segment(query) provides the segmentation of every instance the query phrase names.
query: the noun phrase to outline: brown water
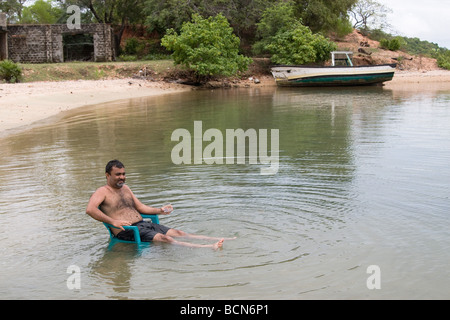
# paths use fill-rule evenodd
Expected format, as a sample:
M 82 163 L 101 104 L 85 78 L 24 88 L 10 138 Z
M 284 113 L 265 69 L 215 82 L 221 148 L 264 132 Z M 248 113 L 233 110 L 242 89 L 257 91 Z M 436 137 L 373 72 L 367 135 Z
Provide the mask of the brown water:
M 285 90 L 270 88 L 260 89 L 193 92 L 92 106 L 66 113 L 59 121 L 0 140 L 1 163 L 0 168 L 0 224 L 3 228 L 0 238 L 0 299 L 371 299 L 449 299 L 449 280 L 450 138 L 450 90 L 415 92 L 389 90 L 381 88 Z M 83 213 L 92 191 L 105 183 L 104 166 L 112 158 L 118 158 L 126 164 L 129 185 L 142 202 L 156 207 L 170 201 L 176 209 L 172 214 L 161 218 L 162 224 L 195 233 L 238 238 L 225 243 L 223 250 L 193 249 L 157 243 L 140 249 L 131 244 L 118 244 L 110 249 L 106 228 Z M 175 129 L 184 128 L 193 133 L 194 121 L 202 121 L 203 129 L 214 128 L 224 133 L 229 129 L 279 129 L 279 169 L 277 175 L 260 175 L 261 164 L 204 165 L 174 165 L 170 154 L 176 143 L 170 138 Z M 367 268 L 378 265 L 380 289 L 369 290 Z M 71 290 L 67 284 L 69 266 L 79 267 L 79 286 Z

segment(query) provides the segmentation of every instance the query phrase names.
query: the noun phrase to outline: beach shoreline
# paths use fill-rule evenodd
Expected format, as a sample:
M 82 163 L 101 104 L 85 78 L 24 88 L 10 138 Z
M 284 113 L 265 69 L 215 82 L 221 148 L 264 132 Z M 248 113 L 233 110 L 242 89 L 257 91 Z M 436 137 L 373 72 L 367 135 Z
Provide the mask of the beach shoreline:
M 151 81 L 132 78 L 128 79 L 98 80 L 86 80 L 51 82 L 35 82 L 12 84 L 0 84 L 0 138 L 11 134 L 31 128 L 35 123 L 57 115 L 62 112 L 85 106 L 135 98 L 147 97 L 189 91 L 194 89 L 190 86 L 162 81 Z M 432 86 L 436 88 L 450 88 L 450 71 L 442 70 L 434 70 L 425 72 L 414 71 L 397 71 L 393 80 L 385 84 L 386 89 L 404 88 L 408 87 L 416 91 L 418 86 Z M 230 87 L 241 88 L 276 86 L 275 82 L 271 76 L 261 76 L 258 83 L 250 79 L 241 80 L 233 83 Z
M 0 138 L 31 128 L 37 123 L 67 111 L 81 107 L 129 99 L 156 96 L 180 92 L 191 91 L 190 87 L 178 84 L 162 82 L 155 82 L 137 79 L 115 79 L 111 80 L 85 80 L 50 82 L 52 81 L 9 84 L 0 84 Z

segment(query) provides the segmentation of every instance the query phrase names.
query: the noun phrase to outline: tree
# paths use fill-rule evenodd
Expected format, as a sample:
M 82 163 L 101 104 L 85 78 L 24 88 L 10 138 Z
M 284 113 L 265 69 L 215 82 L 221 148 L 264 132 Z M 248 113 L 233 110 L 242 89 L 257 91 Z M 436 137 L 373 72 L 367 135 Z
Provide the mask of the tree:
M 328 40 L 323 36 L 318 34 L 314 35 L 308 27 L 301 25 L 285 31 L 279 32 L 265 48 L 268 51 L 272 54 L 271 61 L 276 64 L 295 65 L 323 62 L 329 59 L 330 52 L 337 49 L 336 44 Z
M 260 54 L 264 53 L 266 47 L 279 32 L 283 32 L 301 25 L 300 19 L 295 17 L 293 2 L 281 2 L 268 7 L 263 13 L 260 21 L 257 25 L 257 31 L 256 33 L 259 40 L 254 44 L 253 49 L 256 54 Z
M 34 24 L 32 23 L 41 24 L 55 24 L 64 13 L 60 8 L 53 5 L 51 0 L 37 0 L 30 6 L 23 8 L 22 12 L 21 17 L 18 22 L 23 23 Z
M 329 59 L 330 52 L 336 49 L 336 45 L 319 34 L 313 34 L 310 28 L 302 24 L 300 19 L 296 18 L 295 13 L 294 2 L 286 2 L 284 3 L 278 3 L 266 9 L 258 26 L 257 33 L 261 39 L 255 44 L 255 51 L 258 53 L 266 52 L 271 54 L 271 59 L 273 63 L 282 64 L 303 64 L 315 62 L 321 62 Z
M 357 0 L 294 0 L 295 6 L 295 15 L 302 19 L 302 23 L 310 28 L 314 32 L 322 32 L 326 33 L 335 30 L 337 26 L 341 21 L 343 19 L 347 19 L 348 15 L 348 12 Z
M 226 18 L 221 14 L 204 19 L 198 14 L 193 14 L 191 22 L 184 23 L 179 34 L 171 28 L 161 40 L 161 44 L 169 50 L 173 52 L 172 56 L 175 64 L 180 64 L 195 72 L 198 81 L 204 80 L 208 77 L 213 76 L 230 76 L 234 75 L 240 71 L 245 71 L 252 60 L 239 54 L 240 39 L 233 34 L 233 30 L 230 26 Z
M 192 15 L 196 13 L 204 17 L 215 16 L 220 13 L 226 17 L 233 28 L 235 33 L 239 35 L 242 31 L 252 29 L 260 18 L 262 13 L 267 6 L 280 0 L 207 0 L 145 0 L 145 12 L 147 16 L 146 23 L 151 30 L 155 30 L 162 33 L 167 29 L 172 28 L 176 31 L 179 31 L 183 23 L 189 21 Z
M 386 18 L 388 13 L 392 13 L 391 9 L 381 4 L 374 0 L 358 0 L 349 11 L 354 23 L 353 27 L 355 28 L 367 30 L 370 29 L 383 29 L 389 27 L 389 25 Z
M 0 3 L 0 11 L 1 11 L 7 14 L 9 22 L 12 23 L 22 19 L 22 11 L 24 7 L 24 4 L 29 0 L 1 0 Z

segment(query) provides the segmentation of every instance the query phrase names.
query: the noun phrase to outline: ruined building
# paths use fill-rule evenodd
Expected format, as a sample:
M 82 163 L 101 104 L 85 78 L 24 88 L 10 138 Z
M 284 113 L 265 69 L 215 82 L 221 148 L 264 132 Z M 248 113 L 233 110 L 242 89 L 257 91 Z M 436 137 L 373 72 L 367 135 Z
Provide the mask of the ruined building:
M 94 61 L 98 62 L 114 60 L 115 56 L 114 35 L 111 26 L 106 24 L 86 24 L 77 29 L 70 30 L 66 24 L 44 25 L 7 25 L 6 15 L 0 12 L 0 60 L 9 59 L 15 62 L 30 63 L 53 63 L 77 60 L 78 61 Z

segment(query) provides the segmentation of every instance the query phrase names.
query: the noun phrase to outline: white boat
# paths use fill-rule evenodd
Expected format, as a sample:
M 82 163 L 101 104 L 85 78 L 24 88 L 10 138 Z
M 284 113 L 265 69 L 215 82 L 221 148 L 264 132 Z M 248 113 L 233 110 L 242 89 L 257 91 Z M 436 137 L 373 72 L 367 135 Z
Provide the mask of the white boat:
M 335 51 L 331 53 L 332 59 L 331 66 L 292 66 L 286 65 L 274 66 L 270 69 L 278 86 L 292 86 L 296 87 L 313 86 L 353 86 L 381 84 L 384 82 L 392 80 L 395 72 L 396 64 L 371 65 L 363 66 L 354 66 L 352 59 L 353 53 L 344 51 Z

